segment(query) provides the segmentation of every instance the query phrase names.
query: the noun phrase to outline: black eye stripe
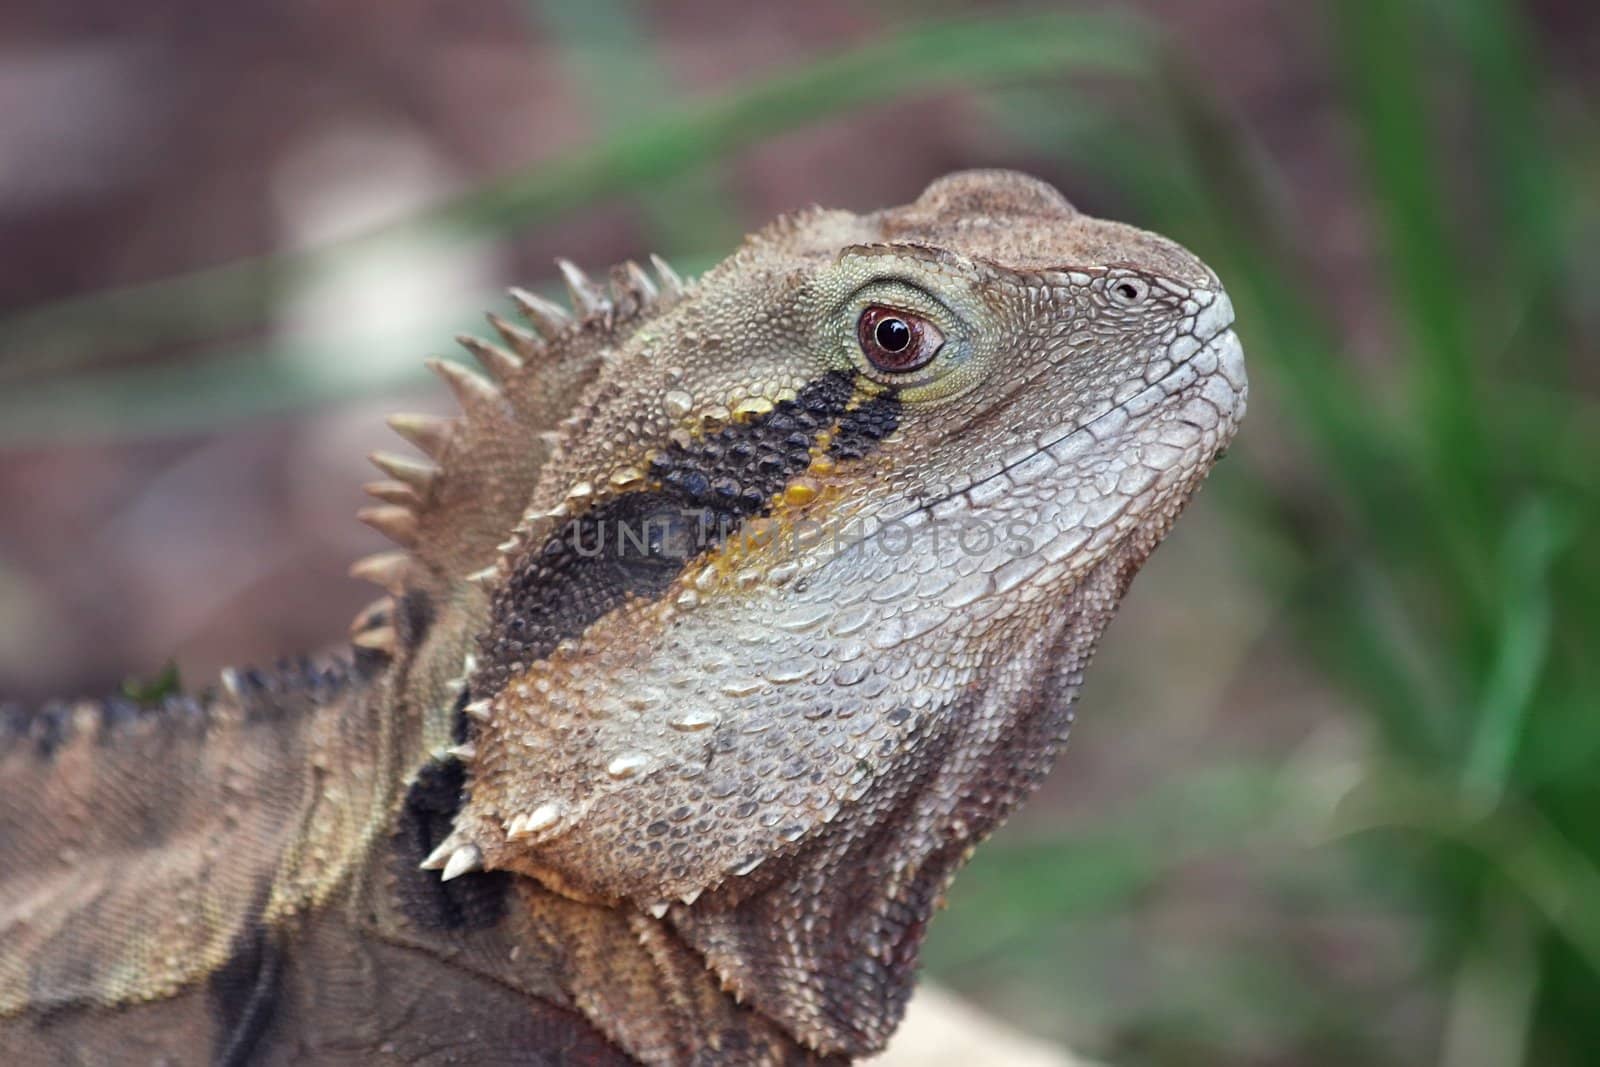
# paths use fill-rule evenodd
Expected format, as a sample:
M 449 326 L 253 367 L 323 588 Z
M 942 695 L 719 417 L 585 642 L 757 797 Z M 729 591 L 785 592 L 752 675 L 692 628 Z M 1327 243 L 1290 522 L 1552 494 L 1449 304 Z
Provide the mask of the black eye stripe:
M 795 399 L 781 402 L 768 415 L 731 425 L 687 445 L 671 444 L 661 450 L 650 464 L 651 487 L 606 498 L 569 521 L 543 544 L 531 548 L 513 564 L 513 575 L 493 594 L 490 627 L 480 639 L 480 666 L 470 685 L 475 700 L 494 695 L 517 673 L 550 654 L 561 640 L 580 637 L 592 623 L 630 598 L 654 599 L 664 594 L 692 559 L 724 542 L 750 518 L 767 512 L 771 499 L 811 463 L 810 449 L 824 430 L 830 434 L 829 454 L 841 460 L 866 455 L 897 426 L 899 402 L 889 393 L 858 400 L 855 374 L 834 370 L 806 386 Z

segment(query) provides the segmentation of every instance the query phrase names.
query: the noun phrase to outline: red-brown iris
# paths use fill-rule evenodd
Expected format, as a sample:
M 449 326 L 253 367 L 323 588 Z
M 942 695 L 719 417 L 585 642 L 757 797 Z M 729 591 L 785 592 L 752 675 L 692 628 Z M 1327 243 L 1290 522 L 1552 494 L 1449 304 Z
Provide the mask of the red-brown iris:
M 944 340 L 942 333 L 930 322 L 919 316 L 889 307 L 874 305 L 864 309 L 858 321 L 857 334 L 860 347 L 874 367 L 885 373 L 898 374 L 916 370 L 924 366 L 936 355 Z

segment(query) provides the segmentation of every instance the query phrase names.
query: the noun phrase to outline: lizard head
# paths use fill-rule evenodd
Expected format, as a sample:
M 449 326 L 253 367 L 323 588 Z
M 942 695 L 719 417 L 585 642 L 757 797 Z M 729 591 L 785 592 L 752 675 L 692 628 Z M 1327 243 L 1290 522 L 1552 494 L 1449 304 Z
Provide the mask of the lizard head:
M 499 457 L 489 472 L 455 476 L 498 487 L 478 516 L 521 510 L 493 559 L 473 558 L 477 593 L 454 596 L 473 655 L 461 701 L 471 725 L 469 796 L 433 866 L 516 870 L 565 895 L 651 913 L 696 947 L 725 984 L 818 1051 L 859 1053 L 881 1045 L 902 1009 L 925 923 L 957 866 L 1043 775 L 1065 735 L 1081 672 L 1126 586 L 1227 443 L 1244 408 L 1245 379 L 1229 301 L 1215 275 L 1182 247 L 1151 233 L 1080 214 L 1050 186 L 1011 172 L 969 172 L 940 179 L 912 204 L 865 216 L 815 209 L 775 222 L 693 285 L 648 285 L 626 270 L 608 297 L 573 277 L 582 322 L 555 330 L 550 347 L 568 352 L 570 414 L 521 467 L 512 449 L 531 387 L 511 374 L 496 415 L 467 413 Z

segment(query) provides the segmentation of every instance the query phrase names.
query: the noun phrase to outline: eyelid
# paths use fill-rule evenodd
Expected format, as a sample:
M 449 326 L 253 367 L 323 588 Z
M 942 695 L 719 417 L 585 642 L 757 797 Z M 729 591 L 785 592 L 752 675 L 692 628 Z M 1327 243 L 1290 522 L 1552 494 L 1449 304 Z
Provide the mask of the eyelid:
M 957 316 L 944 301 L 913 278 L 899 275 L 883 275 L 872 279 L 854 289 L 840 304 L 839 312 L 854 306 L 856 313 L 870 306 L 894 306 L 931 321 L 937 318 L 955 320 Z

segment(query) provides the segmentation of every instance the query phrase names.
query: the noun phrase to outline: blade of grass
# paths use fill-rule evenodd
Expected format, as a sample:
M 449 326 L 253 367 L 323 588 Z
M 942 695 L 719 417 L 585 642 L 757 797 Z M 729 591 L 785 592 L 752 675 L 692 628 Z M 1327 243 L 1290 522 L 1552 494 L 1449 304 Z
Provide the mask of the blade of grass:
M 1567 346 L 1561 343 L 1566 312 L 1561 297 L 1568 289 L 1565 265 L 1576 230 L 1563 154 L 1550 139 L 1541 93 L 1541 79 L 1523 9 L 1504 0 L 1453 0 L 1426 5 L 1431 20 L 1464 55 L 1470 70 L 1475 134 L 1495 211 L 1481 222 L 1493 231 L 1495 247 L 1502 250 L 1504 264 L 1495 274 L 1508 310 L 1522 326 L 1516 350 L 1517 378 L 1525 381 L 1534 374 L 1552 384 L 1565 380 Z
M 1437 649 L 1430 645 L 1431 634 L 1416 624 L 1415 614 L 1393 585 L 1359 561 L 1348 561 L 1344 567 L 1327 567 L 1310 575 L 1294 617 L 1315 659 L 1359 693 L 1386 749 L 1424 766 L 1435 766 L 1455 749 L 1449 685 L 1454 679 L 1441 669 Z
M 1458 251 L 1446 235 L 1442 191 L 1450 188 L 1439 179 L 1418 71 L 1422 67 L 1415 4 L 1396 0 L 1351 0 L 1331 6 L 1353 115 L 1365 152 L 1373 200 L 1392 273 L 1396 307 L 1410 333 L 1411 437 L 1425 464 L 1419 503 L 1439 537 L 1440 563 L 1449 563 L 1455 580 L 1444 588 L 1465 590 L 1472 610 L 1460 613 L 1460 634 L 1473 658 L 1482 658 L 1492 641 L 1493 592 L 1486 550 L 1494 505 L 1478 387 L 1484 375 L 1469 342 L 1468 294 Z
M 1474 736 L 1462 773 L 1463 788 L 1491 809 L 1505 793 L 1526 719 L 1547 661 L 1553 619 L 1549 584 L 1552 562 L 1565 546 L 1570 529 L 1546 499 L 1535 499 L 1516 511 L 1508 525 L 1501 568 L 1504 606 L 1497 650 L 1487 680 Z
M 1453 500 L 1465 521 L 1476 522 L 1485 511 L 1478 481 L 1485 469 L 1472 385 L 1479 379 L 1468 340 L 1467 291 L 1459 269 L 1459 254 L 1446 235 L 1440 192 L 1444 188 L 1431 148 L 1432 128 L 1426 117 L 1418 74 L 1420 49 L 1413 3 L 1392 0 L 1350 0 L 1331 6 L 1354 119 L 1360 133 L 1401 313 L 1413 336 L 1415 403 L 1439 458 L 1437 474 L 1453 483 Z
M 1477 923 L 1482 934 L 1466 946 L 1466 956 L 1452 981 L 1440 1059 L 1441 1067 L 1519 1067 L 1525 1060 L 1540 978 L 1535 941 L 1525 912 L 1503 887 L 1496 887 L 1483 901 Z

